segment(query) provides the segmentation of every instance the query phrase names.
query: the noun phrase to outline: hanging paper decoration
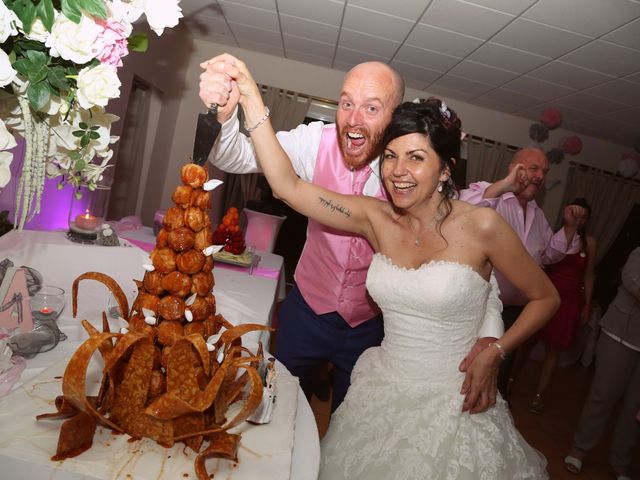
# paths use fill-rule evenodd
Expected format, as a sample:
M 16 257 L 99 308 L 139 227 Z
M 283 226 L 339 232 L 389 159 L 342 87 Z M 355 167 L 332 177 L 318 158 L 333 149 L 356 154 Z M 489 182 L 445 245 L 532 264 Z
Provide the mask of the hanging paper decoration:
M 540 122 L 546 127 L 550 130 L 554 129 L 560 126 L 562 122 L 563 118 L 562 113 L 556 108 L 551 107 L 546 109 L 543 113 Z
M 547 140 L 549 133 L 548 128 L 543 125 L 538 123 L 535 123 L 530 126 L 529 131 L 529 137 L 536 142 L 541 143 Z
M 561 163 L 564 158 L 564 151 L 562 148 L 554 147 L 546 153 L 548 159 L 551 164 L 557 164 Z
M 634 152 L 626 152 L 622 154 L 621 162 L 620 160 L 617 170 L 618 174 L 626 178 L 632 178 L 637 174 L 640 169 L 640 155 Z
M 580 153 L 582 149 L 582 141 L 579 137 L 574 135 L 564 138 L 561 142 L 560 146 L 566 154 L 572 155 L 576 155 Z

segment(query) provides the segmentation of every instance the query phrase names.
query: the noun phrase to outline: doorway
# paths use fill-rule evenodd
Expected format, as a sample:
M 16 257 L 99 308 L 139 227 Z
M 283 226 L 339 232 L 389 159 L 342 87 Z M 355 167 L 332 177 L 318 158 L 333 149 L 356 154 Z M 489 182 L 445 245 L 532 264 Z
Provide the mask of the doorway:
M 112 187 L 107 210 L 107 220 L 118 220 L 126 216 L 135 215 L 140 217 L 149 166 L 149 161 L 154 129 L 150 127 L 153 94 L 153 90 L 149 85 L 138 78 L 134 76 L 123 126 L 123 131 L 120 139 L 116 162 L 114 166 Z

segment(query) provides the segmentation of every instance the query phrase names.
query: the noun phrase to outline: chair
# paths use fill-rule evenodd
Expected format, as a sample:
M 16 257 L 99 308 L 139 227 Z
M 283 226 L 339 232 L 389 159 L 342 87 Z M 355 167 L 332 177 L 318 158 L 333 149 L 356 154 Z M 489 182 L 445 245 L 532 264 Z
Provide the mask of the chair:
M 246 216 L 247 224 L 245 234 L 245 242 L 248 247 L 252 247 L 258 250 L 269 252 L 273 252 L 279 230 L 282 224 L 287 217 L 272 215 L 246 208 L 242 209 Z

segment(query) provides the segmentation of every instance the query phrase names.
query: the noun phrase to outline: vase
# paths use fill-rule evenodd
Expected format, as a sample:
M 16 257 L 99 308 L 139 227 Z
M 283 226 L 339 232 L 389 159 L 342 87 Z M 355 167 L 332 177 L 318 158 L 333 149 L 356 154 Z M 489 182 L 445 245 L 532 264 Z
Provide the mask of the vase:
M 95 243 L 99 231 L 105 221 L 106 212 L 110 191 L 110 185 L 102 184 L 98 184 L 95 189 L 91 190 L 85 186 L 79 187 L 74 194 L 71 199 L 68 216 L 68 223 L 69 231 L 67 236 L 72 240 L 81 243 Z

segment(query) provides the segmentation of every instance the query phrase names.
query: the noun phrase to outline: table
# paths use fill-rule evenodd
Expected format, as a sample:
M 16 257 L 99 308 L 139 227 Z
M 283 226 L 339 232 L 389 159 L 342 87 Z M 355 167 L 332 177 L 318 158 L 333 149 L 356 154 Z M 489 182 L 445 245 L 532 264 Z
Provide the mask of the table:
M 96 271 L 111 275 L 131 298 L 135 289 L 134 278 L 142 279 L 143 271 L 141 266 L 148 254 L 137 247 L 109 247 L 76 244 L 66 239 L 64 232 L 13 231 L 0 237 L 0 258 L 10 258 L 16 266 L 23 265 L 30 266 L 41 272 L 45 283 L 66 289 L 66 308 L 58 320 L 58 325 L 68 338 L 49 352 L 41 353 L 29 360 L 20 380 L 25 383 L 50 365 L 68 358 L 78 345 L 87 338 L 79 323 L 79 319 L 87 319 L 96 326 L 101 327 L 101 313 L 106 307 L 110 293 L 102 284 L 89 280 L 79 283 L 78 320 L 71 317 L 71 284 L 77 276 L 87 271 Z M 217 265 L 214 270 L 217 310 L 231 323 L 253 323 L 270 324 L 278 289 L 278 280 L 249 274 L 245 271 L 221 268 Z M 297 407 L 291 478 L 295 480 L 311 480 L 317 477 L 320 451 L 317 428 L 312 412 L 303 394 L 299 391 Z M 261 251 L 261 265 L 277 269 L 282 267 L 282 257 Z M 268 336 L 261 336 L 259 332 L 250 332 L 248 340 L 261 341 L 268 348 Z

